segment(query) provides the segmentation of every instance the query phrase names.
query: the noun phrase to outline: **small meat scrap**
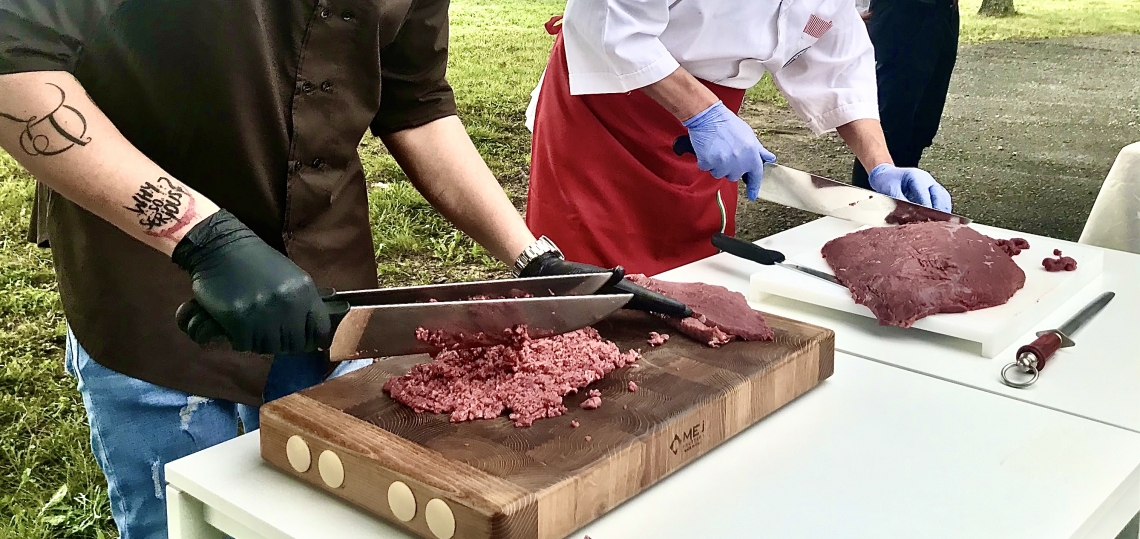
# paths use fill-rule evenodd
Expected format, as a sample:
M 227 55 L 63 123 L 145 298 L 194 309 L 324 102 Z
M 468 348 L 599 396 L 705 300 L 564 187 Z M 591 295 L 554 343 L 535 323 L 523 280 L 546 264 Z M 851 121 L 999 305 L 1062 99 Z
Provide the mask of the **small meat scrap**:
M 572 428 L 578 428 L 580 425 L 580 423 L 576 420 L 572 420 L 571 423 Z
M 960 313 L 1005 304 L 1025 283 L 1025 274 L 1007 253 L 997 246 L 997 241 L 965 225 L 942 222 L 921 222 L 892 227 L 877 227 L 860 230 L 829 241 L 822 247 L 822 255 L 837 277 L 850 291 L 855 302 L 870 309 L 881 325 L 907 327 L 927 316 L 940 313 Z
M 1062 252 L 1058 249 L 1054 249 L 1053 254 L 1058 258 L 1046 258 L 1042 260 L 1042 264 L 1045 270 L 1049 272 L 1070 271 L 1075 271 L 1077 264 L 1076 260 L 1070 257 L 1062 256 Z
M 592 440 L 592 436 L 588 435 L 584 438 L 586 442 L 591 442 Z
M 635 381 L 629 381 L 628 385 L 627 387 L 629 392 L 637 392 L 639 388 Z
M 602 402 L 600 390 L 589 390 L 587 394 L 588 398 L 581 403 L 581 408 L 588 410 L 596 409 L 600 407 Z
M 404 376 L 389 378 L 383 388 L 393 399 L 419 412 L 449 413 L 452 422 L 496 418 L 508 409 L 509 417 L 517 427 L 530 426 L 537 419 L 562 415 L 566 410 L 562 397 L 640 359 L 635 351 L 621 352 L 615 344 L 604 339 L 591 327 L 543 339 L 530 339 L 524 324 L 508 331 L 509 344 L 465 349 L 443 349 L 432 354 L 432 362 L 416 365 Z M 449 343 L 459 341 L 460 337 L 418 330 L 416 336 L 420 341 Z M 480 344 L 486 335 L 462 336 Z
M 651 346 L 658 346 L 667 342 L 670 337 L 669 334 L 663 334 L 656 332 L 650 332 L 648 343 Z
M 680 319 L 664 317 L 665 321 L 689 337 L 715 348 L 738 338 L 747 341 L 764 341 L 773 340 L 775 335 L 760 313 L 749 306 L 745 297 L 724 287 L 702 283 L 680 283 L 657 280 L 640 274 L 626 276 L 630 282 L 678 300 L 692 309 L 693 314 L 690 318 Z
M 1015 256 L 1019 254 L 1024 250 L 1028 250 L 1030 247 L 1028 241 L 1022 238 L 1012 238 L 1007 240 L 1003 239 L 996 240 L 996 246 L 1010 256 Z

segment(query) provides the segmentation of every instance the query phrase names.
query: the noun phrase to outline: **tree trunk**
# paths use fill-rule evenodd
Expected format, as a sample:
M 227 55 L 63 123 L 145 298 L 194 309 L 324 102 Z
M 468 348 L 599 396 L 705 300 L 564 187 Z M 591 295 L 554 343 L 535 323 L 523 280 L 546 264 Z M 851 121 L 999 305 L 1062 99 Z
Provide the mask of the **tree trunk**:
M 1016 15 L 1013 0 L 983 0 L 980 8 L 978 14 L 984 16 L 1002 17 Z

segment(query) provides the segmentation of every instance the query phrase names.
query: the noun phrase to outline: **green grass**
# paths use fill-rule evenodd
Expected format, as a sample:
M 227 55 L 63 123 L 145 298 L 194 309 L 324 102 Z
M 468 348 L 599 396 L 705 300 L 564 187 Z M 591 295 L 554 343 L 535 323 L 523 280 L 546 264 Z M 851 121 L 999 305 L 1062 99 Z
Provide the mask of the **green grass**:
M 24 241 L 32 191 L 32 180 L 6 155 L 0 152 L 0 509 L 0 538 L 97 538 L 114 536 L 104 481 L 89 452 L 85 416 L 74 383 L 62 370 L 64 324 L 49 255 Z M 517 204 L 524 197 L 529 138 L 523 125 L 524 109 L 553 42 L 541 24 L 561 10 L 562 2 L 526 0 L 453 0 L 451 80 L 456 89 L 463 118 L 474 141 Z M 502 276 L 505 269 L 447 223 L 418 194 L 380 144 L 369 138 L 360 147 L 371 192 L 370 204 L 381 281 L 387 285 Z M 1085 34 L 1140 32 L 1140 0 L 1018 0 L 1018 17 L 988 20 L 974 15 L 981 0 L 965 0 L 963 4 L 963 42 Z M 784 102 L 767 78 L 749 93 L 749 99 L 776 104 Z
M 964 44 L 1009 39 L 1025 39 L 1082 35 L 1132 33 L 1140 33 L 1140 0 L 1015 0 L 1016 16 L 996 18 L 978 16 L 977 12 L 982 0 L 961 0 L 961 40 Z

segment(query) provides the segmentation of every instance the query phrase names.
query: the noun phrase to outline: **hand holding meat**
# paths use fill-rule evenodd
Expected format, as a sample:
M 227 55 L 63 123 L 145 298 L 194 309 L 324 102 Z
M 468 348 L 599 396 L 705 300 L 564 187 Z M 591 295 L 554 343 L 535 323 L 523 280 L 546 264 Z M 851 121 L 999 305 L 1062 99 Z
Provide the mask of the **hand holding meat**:
M 746 193 L 749 200 L 757 200 L 765 162 L 775 162 L 776 157 L 761 144 L 750 126 L 719 101 L 683 123 L 688 130 L 698 165 L 701 170 L 710 172 L 714 177 L 737 181 L 744 177 L 747 188 Z
M 612 272 L 614 276 L 599 292 L 611 294 L 633 294 L 633 298 L 624 308 L 651 312 L 686 319 L 692 312 L 688 307 L 676 300 L 644 288 L 624 279 L 625 270 L 620 267 L 608 270 L 588 264 L 566 261 L 555 253 L 548 253 L 532 260 L 520 273 L 520 277 L 533 277 Z
M 191 275 L 194 299 L 180 306 L 177 315 L 179 327 L 197 343 L 204 344 L 221 336 L 228 337 L 234 350 L 270 354 L 315 351 L 330 341 L 331 325 L 329 313 L 310 276 L 285 256 L 270 246 L 228 212 L 222 210 L 196 225 L 175 248 L 171 259 Z
M 945 212 L 950 212 L 952 207 L 950 194 L 926 171 L 916 168 L 902 168 L 886 163 L 874 167 L 867 180 L 875 191 L 895 198 L 906 200 Z

